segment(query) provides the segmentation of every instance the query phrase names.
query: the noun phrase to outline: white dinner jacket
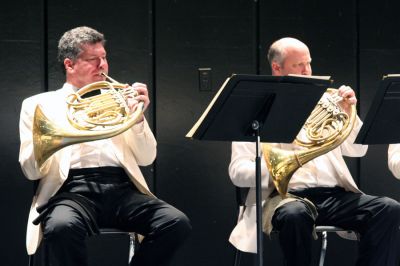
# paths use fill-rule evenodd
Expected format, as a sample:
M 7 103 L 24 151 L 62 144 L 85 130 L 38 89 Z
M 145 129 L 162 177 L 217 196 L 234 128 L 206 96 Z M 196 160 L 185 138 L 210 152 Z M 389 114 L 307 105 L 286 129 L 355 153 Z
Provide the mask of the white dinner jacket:
M 245 206 L 240 213 L 238 218 L 238 222 L 231 234 L 229 240 L 236 248 L 242 251 L 256 253 L 257 249 L 256 208 L 255 168 L 254 161 L 256 152 L 255 143 L 245 142 L 232 142 L 232 153 L 231 162 L 229 168 L 229 174 L 234 185 L 240 187 L 250 187 L 246 201 Z M 336 168 L 337 174 L 337 180 L 340 185 L 348 191 L 352 191 L 357 193 L 361 193 L 354 181 L 344 161 L 343 156 L 359 157 L 364 156 L 367 150 L 368 146 L 364 145 L 354 144 L 355 139 L 362 125 L 361 121 L 357 116 L 357 121 L 352 131 L 349 136 L 340 146 L 333 150 L 322 156 L 326 156 Z M 261 160 L 262 190 L 262 204 L 264 205 L 268 199 L 274 188 L 272 181 L 269 177 L 268 171 L 264 160 Z M 291 144 L 275 144 L 279 147 L 288 148 Z
M 390 144 L 388 150 L 388 166 L 390 170 L 397 179 L 400 179 L 400 144 Z
M 28 254 L 34 254 L 42 238 L 41 225 L 33 225 L 32 221 L 39 215 L 35 208 L 44 204 L 56 193 L 68 176 L 71 160 L 71 146 L 68 146 L 54 153 L 44 165 L 42 172 L 40 172 L 34 157 L 32 137 L 32 123 L 35 109 L 37 104 L 41 105 L 46 116 L 56 124 L 65 129 L 71 128 L 66 116 L 66 97 L 73 92 L 72 86 L 68 84 L 64 84 L 62 88 L 56 91 L 47 92 L 33 96 L 24 100 L 22 104 L 20 119 L 20 148 L 19 161 L 23 172 L 26 177 L 31 180 L 40 180 L 36 193 L 33 198 L 28 220 L 26 240 L 26 245 Z M 145 166 L 151 164 L 154 160 L 156 156 L 156 141 L 145 119 L 144 122 L 137 124 L 123 133 L 111 138 L 112 146 L 113 151 L 133 183 L 143 193 L 154 196 L 150 191 L 140 170 L 139 166 Z

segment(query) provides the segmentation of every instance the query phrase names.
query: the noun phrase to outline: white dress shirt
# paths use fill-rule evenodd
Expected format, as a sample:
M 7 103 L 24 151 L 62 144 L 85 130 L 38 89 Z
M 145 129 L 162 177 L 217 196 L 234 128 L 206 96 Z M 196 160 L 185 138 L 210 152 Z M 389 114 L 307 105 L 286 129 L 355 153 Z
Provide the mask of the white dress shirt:
M 103 139 L 101 140 L 93 141 L 72 145 L 71 164 L 71 169 L 84 168 L 100 167 L 109 166 L 121 166 L 121 165 L 112 149 L 112 147 L 109 139 Z
M 121 166 L 121 164 L 114 153 L 112 148 L 112 144 L 109 139 L 100 139 L 102 140 L 91 141 L 73 145 L 72 144 L 71 163 L 70 169 L 85 168 L 99 167 L 112 166 Z M 78 89 L 70 84 L 72 90 L 77 93 Z
M 306 163 L 295 172 L 292 177 L 289 184 L 289 188 L 296 189 L 314 187 L 333 187 L 339 185 L 337 179 L 338 174 L 334 166 L 327 156 L 320 156 Z M 290 144 L 291 145 L 287 145 L 287 150 L 304 150 L 304 148 Z M 297 137 L 305 141 L 305 131 L 303 128 Z M 283 145 L 285 149 L 287 144 L 283 144 Z

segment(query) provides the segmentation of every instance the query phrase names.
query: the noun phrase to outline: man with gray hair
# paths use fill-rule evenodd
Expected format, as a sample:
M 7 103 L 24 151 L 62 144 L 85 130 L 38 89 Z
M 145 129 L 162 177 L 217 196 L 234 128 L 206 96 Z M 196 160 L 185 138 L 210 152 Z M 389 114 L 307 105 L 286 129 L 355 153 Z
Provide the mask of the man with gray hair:
M 108 71 L 107 53 L 104 46 L 105 42 L 103 34 L 89 27 L 77 27 L 64 33 L 59 42 L 58 51 L 58 58 L 66 75 L 66 82 L 61 89 L 40 94 L 25 99 L 22 104 L 20 120 L 20 148 L 19 161 L 26 177 L 38 183 L 29 216 L 27 235 L 27 249 L 29 254 L 34 254 L 42 237 L 49 248 L 51 265 L 78 266 L 88 265 L 85 237 L 98 233 L 100 228 L 114 228 L 130 232 L 135 232 L 144 236 L 139 248 L 132 260 L 132 266 L 169 265 L 176 250 L 184 241 L 191 229 L 190 221 L 184 213 L 154 196 L 149 189 L 139 167 L 149 165 L 153 162 L 156 156 L 156 141 L 143 114 L 139 116 L 135 124 L 122 133 L 112 137 L 70 145 L 54 153 L 40 167 L 35 157 L 32 134 L 35 107 L 40 105 L 48 118 L 62 128 L 71 128 L 67 116 L 67 97 L 77 92 L 80 88 L 98 81 L 104 81 Z M 143 113 L 149 105 L 147 86 L 141 83 L 134 83 L 131 87 L 137 94 L 130 93 L 124 96 L 128 113 L 135 113 L 139 102 L 143 102 Z
M 306 163 L 294 173 L 288 185 L 290 194 L 298 197 L 293 200 L 276 208 L 270 221 L 274 231 L 279 231 L 279 238 L 285 259 L 285 265 L 298 265 L 305 266 L 311 264 L 311 244 L 314 225 L 321 225 L 337 226 L 347 230 L 353 230 L 360 234 L 360 239 L 357 266 L 399 266 L 400 254 L 398 249 L 400 242 L 400 203 L 390 198 L 367 195 L 361 192 L 354 181 L 349 170 L 342 156 L 361 157 L 367 152 L 367 146 L 356 144 L 354 142 L 362 124 L 361 120 L 357 117 L 355 124 L 349 135 L 340 146 L 323 155 L 313 159 Z M 256 148 L 254 143 L 244 142 L 233 142 L 231 161 L 229 167 L 229 172 L 232 182 L 239 187 L 250 187 L 244 210 L 240 215 L 238 223 L 231 234 L 230 241 L 237 249 L 247 252 L 256 252 L 255 165 Z M 293 38 L 283 38 L 271 44 L 268 54 L 268 59 L 271 67 L 272 75 L 279 76 L 294 74 L 310 76 L 312 72 L 311 65 L 311 57 L 308 47 L 302 42 Z M 267 164 L 263 160 L 261 164 L 262 186 L 262 192 L 264 207 L 278 197 L 272 180 L 268 172 Z M 357 100 L 354 92 L 349 86 L 341 86 L 338 90 L 338 95 L 343 98 L 339 104 L 344 111 L 349 114 L 352 105 L 356 104 Z M 285 150 L 299 150 L 303 148 L 294 144 L 275 143 L 275 147 Z M 303 138 L 305 130 L 301 130 L 298 137 Z

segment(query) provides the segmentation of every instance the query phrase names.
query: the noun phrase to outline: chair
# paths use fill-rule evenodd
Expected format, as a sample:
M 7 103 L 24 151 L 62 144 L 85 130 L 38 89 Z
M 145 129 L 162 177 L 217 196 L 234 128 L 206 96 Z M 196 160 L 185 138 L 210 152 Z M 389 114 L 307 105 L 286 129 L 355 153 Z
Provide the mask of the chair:
M 353 231 L 340 228 L 341 227 L 331 226 L 316 226 L 316 231 L 321 237 L 321 243 L 320 256 L 318 265 L 321 266 L 325 265 L 324 264 L 327 249 L 327 245 L 328 241 L 327 236 L 329 232 L 353 232 Z
M 129 266 L 132 259 L 137 249 L 139 243 L 139 239 L 138 234 L 130 232 L 122 231 L 117 229 L 111 228 L 102 228 L 98 231 L 100 235 L 128 235 L 129 237 L 129 249 L 128 262 L 128 266 Z M 48 258 L 48 250 L 43 240 L 42 244 L 44 244 L 43 248 L 44 252 L 44 266 L 48 266 L 49 265 Z M 29 266 L 34 266 L 35 255 L 29 255 Z
M 106 235 L 108 234 L 117 235 L 115 234 L 122 235 L 128 235 L 129 237 L 129 246 L 128 265 L 129 265 L 138 247 L 139 243 L 140 243 L 138 234 L 137 233 L 122 231 L 117 229 L 109 228 L 102 228 L 104 229 L 100 229 L 100 234 Z
M 316 226 L 315 230 L 318 235 L 320 235 L 321 239 L 321 246 L 318 266 L 323 266 L 325 260 L 327 248 L 328 238 L 328 233 L 333 232 L 353 232 L 353 231 L 340 228 L 341 227 L 331 226 Z M 238 214 L 240 210 L 240 207 L 244 205 L 247 195 L 249 189 L 248 188 L 244 188 L 236 187 L 236 197 L 238 209 Z M 241 251 L 237 249 L 235 250 L 234 261 L 234 266 L 240 266 L 241 252 Z M 358 239 L 358 235 L 356 233 L 357 237 Z M 278 233 L 280 232 L 276 232 L 274 233 Z

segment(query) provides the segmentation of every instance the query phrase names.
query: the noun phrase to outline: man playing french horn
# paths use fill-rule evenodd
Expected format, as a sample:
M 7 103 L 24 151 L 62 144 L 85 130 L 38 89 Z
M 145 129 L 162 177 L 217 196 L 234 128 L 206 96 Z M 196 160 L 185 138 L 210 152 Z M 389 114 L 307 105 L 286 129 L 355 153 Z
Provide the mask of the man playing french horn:
M 66 75 L 66 82 L 61 89 L 36 95 L 24 100 L 21 111 L 20 124 L 20 134 L 21 142 L 19 160 L 23 171 L 27 178 L 37 182 L 37 187 L 30 212 L 27 233 L 27 249 L 29 254 L 35 253 L 42 237 L 49 251 L 51 265 L 88 266 L 85 238 L 97 233 L 100 228 L 114 228 L 129 232 L 134 232 L 144 236 L 139 248 L 132 260 L 132 265 L 169 265 L 175 251 L 184 240 L 191 229 L 191 225 L 186 215 L 172 206 L 154 196 L 149 189 L 139 167 L 151 164 L 156 156 L 156 141 L 143 114 L 150 102 L 146 85 L 141 83 L 135 83 L 131 86 L 105 82 L 108 70 L 104 35 L 93 29 L 88 27 L 77 27 L 64 33 L 59 42 L 59 60 Z M 104 83 L 101 95 L 86 97 L 81 91 L 88 86 L 100 87 Z M 108 117 L 117 124 L 120 119 L 123 124 L 113 129 L 102 132 L 102 128 L 109 124 Z M 66 115 L 70 108 L 79 110 L 73 115 L 84 117 L 72 122 L 75 118 Z M 88 127 L 93 119 L 94 127 Z M 86 122 L 79 126 L 81 120 Z
M 355 231 L 360 237 L 358 258 L 356 264 L 361 266 L 399 266 L 400 255 L 398 249 L 400 242 L 400 204 L 391 198 L 366 195 L 360 191 L 354 181 L 342 156 L 360 157 L 364 156 L 367 150 L 367 146 L 353 143 L 363 123 L 356 115 L 346 138 L 331 150 L 307 161 L 292 174 L 288 187 L 289 196 L 287 196 L 283 185 L 284 196 L 290 199 L 279 205 L 272 211 L 269 229 L 279 232 L 280 245 L 284 255 L 286 265 L 311 265 L 311 244 L 313 237 L 313 230 L 315 225 L 324 225 L 337 226 L 347 230 Z M 233 142 L 231 160 L 229 167 L 229 172 L 232 182 L 239 187 L 250 187 L 247 197 L 244 210 L 239 217 L 239 221 L 230 236 L 230 242 L 240 250 L 253 253 L 257 251 L 256 234 L 255 179 L 255 143 Z M 311 75 L 311 57 L 308 47 L 299 40 L 292 38 L 282 38 L 271 45 L 267 55 L 272 71 L 272 75 L 280 76 L 292 74 L 299 75 Z M 306 149 L 296 144 L 305 138 L 306 134 L 304 128 L 297 137 L 295 144 L 274 143 L 262 149 L 265 157 L 261 164 L 263 205 L 265 210 L 272 200 L 282 198 L 275 192 L 276 180 L 271 174 L 271 164 L 266 153 L 273 149 L 295 151 L 299 154 Z M 338 105 L 350 118 L 357 100 L 354 92 L 349 86 L 341 86 L 336 93 L 340 98 Z

